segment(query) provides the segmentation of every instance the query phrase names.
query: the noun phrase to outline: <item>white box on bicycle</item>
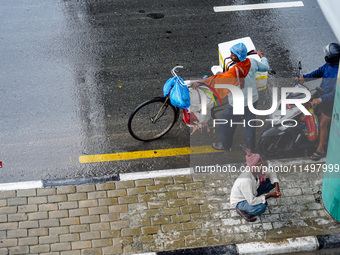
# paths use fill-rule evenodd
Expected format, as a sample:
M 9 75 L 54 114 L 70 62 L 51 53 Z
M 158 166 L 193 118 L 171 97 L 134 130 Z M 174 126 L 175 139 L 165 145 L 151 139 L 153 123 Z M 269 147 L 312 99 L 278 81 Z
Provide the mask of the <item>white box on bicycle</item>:
M 231 63 L 231 59 L 229 58 L 231 53 L 230 48 L 236 44 L 241 42 L 245 44 L 247 48 L 248 53 L 249 52 L 256 49 L 250 37 L 246 37 L 242 38 L 218 44 L 219 60 L 219 65 L 221 68 L 226 70 L 229 63 L 230 64 Z M 257 72 L 255 82 L 256 80 L 256 86 L 258 90 L 262 90 L 266 89 L 268 76 L 268 72 Z M 256 54 L 252 54 L 246 57 L 251 58 L 253 58 L 258 61 L 261 62 L 261 61 L 260 57 Z

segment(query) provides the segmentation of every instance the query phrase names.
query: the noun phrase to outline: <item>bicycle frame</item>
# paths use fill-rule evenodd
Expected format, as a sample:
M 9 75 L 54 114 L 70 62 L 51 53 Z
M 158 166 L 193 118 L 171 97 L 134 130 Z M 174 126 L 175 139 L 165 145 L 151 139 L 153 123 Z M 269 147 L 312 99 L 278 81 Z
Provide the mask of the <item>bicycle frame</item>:
M 165 105 L 168 104 L 169 99 L 169 95 L 168 95 L 165 100 L 162 106 L 159 110 L 155 117 L 151 118 L 153 124 L 154 123 L 155 123 L 159 117 L 163 116 L 161 115 L 160 115 L 162 111 L 163 110 Z

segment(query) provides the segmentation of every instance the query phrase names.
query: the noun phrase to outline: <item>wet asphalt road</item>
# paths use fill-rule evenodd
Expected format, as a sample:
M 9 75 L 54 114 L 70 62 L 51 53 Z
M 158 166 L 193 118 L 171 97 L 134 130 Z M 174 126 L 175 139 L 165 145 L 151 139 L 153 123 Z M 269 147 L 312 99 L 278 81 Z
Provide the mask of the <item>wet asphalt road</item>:
M 162 94 L 162 86 L 169 77 L 171 68 L 178 64 L 186 67 L 179 74 L 185 79 L 194 79 L 210 73 L 210 66 L 218 64 L 218 43 L 243 37 L 250 36 L 257 48 L 267 54 L 271 67 L 276 73 L 269 78 L 269 85 L 275 86 L 290 80 L 295 74 L 295 68 L 298 60 L 302 60 L 304 72 L 308 72 L 323 64 L 322 46 L 336 39 L 315 0 L 304 0 L 305 7 L 223 13 L 214 13 L 213 6 L 244 4 L 244 1 L 174 1 L 168 2 L 148 0 L 142 2 L 117 0 L 85 1 L 19 0 L 15 1 L 1 1 L 0 6 L 0 46 L 1 50 L 0 87 L 0 160 L 3 164 L 0 182 L 111 175 L 116 173 L 186 167 L 190 164 L 190 156 L 184 156 L 102 163 L 79 164 L 79 156 L 86 155 L 182 147 L 190 146 L 189 129 L 177 126 L 163 139 L 150 143 L 139 142 L 130 137 L 127 130 L 128 116 L 139 103 Z M 243 154 L 235 153 L 223 156 L 224 163 L 243 162 Z M 241 131 L 236 135 L 235 144 L 242 135 Z M 247 3 L 274 2 L 261 0 Z M 268 97 L 265 91 L 261 97 Z
M 290 255 L 338 255 L 340 254 L 340 250 L 339 248 L 336 248 L 332 249 L 326 249 L 314 251 L 305 252 L 295 253 L 289 253 L 289 254 Z M 283 254 L 284 255 L 288 255 L 288 254 Z

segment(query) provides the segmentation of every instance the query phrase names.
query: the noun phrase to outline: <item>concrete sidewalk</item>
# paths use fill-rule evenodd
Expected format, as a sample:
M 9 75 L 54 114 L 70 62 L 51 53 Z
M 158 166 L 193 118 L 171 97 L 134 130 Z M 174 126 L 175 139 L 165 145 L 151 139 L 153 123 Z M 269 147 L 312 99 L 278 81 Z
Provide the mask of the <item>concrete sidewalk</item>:
M 269 204 L 267 211 L 253 223 L 245 222 L 229 204 L 229 196 L 232 185 L 239 173 L 192 174 L 166 177 L 77 185 L 6 191 L 0 192 L 0 254 L 128 254 L 167 251 L 190 248 L 254 242 L 258 241 L 275 242 L 289 238 L 340 233 L 340 224 L 331 218 L 323 207 L 320 193 L 323 173 L 291 173 L 278 173 L 283 197 L 279 200 L 268 200 Z

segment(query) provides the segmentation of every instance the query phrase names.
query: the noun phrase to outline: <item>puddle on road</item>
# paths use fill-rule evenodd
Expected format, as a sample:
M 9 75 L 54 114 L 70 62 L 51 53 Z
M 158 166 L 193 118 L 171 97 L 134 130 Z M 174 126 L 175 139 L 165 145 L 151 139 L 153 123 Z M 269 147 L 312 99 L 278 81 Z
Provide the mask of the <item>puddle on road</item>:
M 146 16 L 153 19 L 160 19 L 164 18 L 164 14 L 160 13 L 151 13 Z

